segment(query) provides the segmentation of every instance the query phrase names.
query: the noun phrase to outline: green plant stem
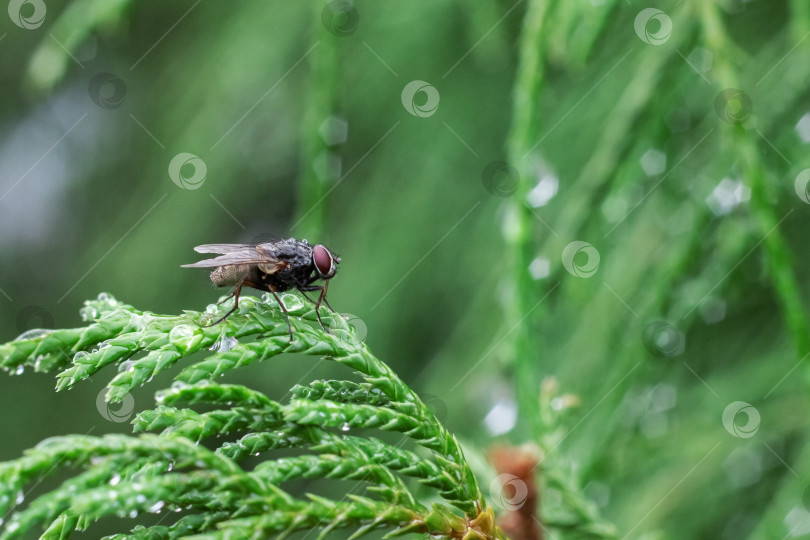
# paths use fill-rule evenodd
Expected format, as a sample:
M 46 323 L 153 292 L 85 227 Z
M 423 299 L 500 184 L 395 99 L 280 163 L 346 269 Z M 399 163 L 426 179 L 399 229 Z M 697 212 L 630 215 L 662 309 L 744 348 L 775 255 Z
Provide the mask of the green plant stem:
M 337 107 L 337 94 L 340 82 L 341 65 L 339 53 L 341 38 L 328 33 L 322 26 L 320 16 L 315 16 L 313 20 L 316 25 L 315 33 L 319 39 L 317 46 L 310 55 L 310 73 L 309 96 L 307 100 L 301 137 L 303 142 L 299 186 L 299 198 L 296 214 L 300 224 L 296 226 L 295 233 L 302 237 L 312 238 L 322 236 L 324 230 L 325 208 L 322 202 L 329 186 L 328 169 L 322 172 L 328 176 L 319 176 L 316 167 L 319 159 L 326 165 L 330 148 L 320 131 L 321 124 L 334 115 Z M 315 4 L 319 15 L 322 4 Z
M 518 170 L 519 181 L 516 192 L 506 203 L 505 245 L 509 262 L 512 289 L 506 310 L 505 327 L 510 332 L 511 354 L 513 362 L 520 432 L 535 438 L 539 435 L 539 382 L 542 378 L 541 359 L 543 348 L 541 332 L 532 324 L 541 318 L 540 313 L 543 308 L 537 305 L 543 296 L 541 288 L 529 275 L 529 266 L 534 257 L 533 212 L 524 204 L 525 196 L 531 188 L 530 179 L 536 175 L 531 157 L 527 156 L 535 142 L 537 131 L 537 108 L 543 77 L 543 46 L 542 31 L 551 0 L 530 0 L 524 20 L 519 43 L 519 59 L 513 96 L 512 125 L 508 140 L 508 155 L 510 164 Z
M 754 139 L 753 127 L 742 125 L 732 125 L 726 133 L 728 147 L 739 157 L 743 172 L 750 185 L 752 214 L 762 236 L 765 256 L 779 304 L 798 353 L 802 358 L 810 352 L 810 333 L 806 312 L 801 300 L 801 293 L 792 267 L 793 261 L 783 235 L 779 228 L 781 222 L 788 216 L 789 212 L 777 216 L 774 209 L 774 189 L 768 183 L 776 186 L 777 182 L 762 162 L 758 141 Z M 719 13 L 717 4 L 713 2 L 700 2 L 700 14 L 707 46 L 714 53 L 716 66 L 716 77 L 723 88 L 741 88 L 732 59 L 733 49 Z M 806 384 L 810 390 L 810 368 L 806 368 Z

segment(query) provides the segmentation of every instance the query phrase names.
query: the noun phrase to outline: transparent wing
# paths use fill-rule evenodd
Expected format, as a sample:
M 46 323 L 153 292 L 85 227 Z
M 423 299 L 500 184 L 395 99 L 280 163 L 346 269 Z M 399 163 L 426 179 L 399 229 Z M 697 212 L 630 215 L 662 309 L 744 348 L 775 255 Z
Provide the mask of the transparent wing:
M 194 250 L 199 253 L 205 253 L 226 254 L 238 251 L 248 250 L 257 246 L 254 244 L 207 244 L 205 245 L 200 245 L 195 247 Z
M 288 266 L 288 263 L 280 260 L 260 246 L 250 245 L 222 244 L 219 245 L 214 244 L 210 245 L 199 246 L 195 249 L 200 252 L 209 253 L 221 253 L 220 249 L 227 248 L 229 251 L 215 258 L 203 260 L 192 264 L 182 265 L 182 267 L 215 267 L 233 265 L 256 264 L 262 266 L 262 270 L 266 273 L 272 273 Z M 213 251 L 201 251 L 201 249 L 206 250 L 215 250 Z

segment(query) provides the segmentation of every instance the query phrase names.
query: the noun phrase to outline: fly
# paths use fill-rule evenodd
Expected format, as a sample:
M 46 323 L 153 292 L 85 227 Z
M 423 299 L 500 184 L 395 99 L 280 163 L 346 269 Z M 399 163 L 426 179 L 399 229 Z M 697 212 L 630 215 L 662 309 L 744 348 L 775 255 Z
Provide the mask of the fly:
M 256 244 L 214 244 L 200 245 L 193 249 L 199 253 L 212 253 L 220 256 L 181 266 L 188 267 L 214 267 L 209 278 L 218 287 L 234 286 L 232 293 L 222 302 L 235 297 L 233 308 L 221 318 L 207 326 L 213 326 L 223 321 L 237 309 L 241 289 L 245 286 L 264 291 L 269 291 L 275 298 L 284 313 L 292 343 L 293 333 L 286 308 L 277 294 L 295 288 L 309 301 L 315 304 L 315 311 L 321 327 L 328 332 L 322 322 L 319 310 L 322 301 L 334 313 L 326 298 L 329 281 L 336 273 L 341 259 L 322 244 L 310 246 L 307 240 L 290 239 Z M 311 299 L 306 293 L 320 291 L 317 301 Z M 323 280 L 323 285 L 314 284 L 319 280 Z

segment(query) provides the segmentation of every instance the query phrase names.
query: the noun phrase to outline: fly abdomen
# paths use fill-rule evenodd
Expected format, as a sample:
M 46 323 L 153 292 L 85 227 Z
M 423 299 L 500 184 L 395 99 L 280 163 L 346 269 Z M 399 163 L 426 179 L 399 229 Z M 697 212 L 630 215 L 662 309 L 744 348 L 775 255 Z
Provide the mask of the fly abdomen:
M 210 278 L 214 285 L 221 287 L 226 286 L 235 286 L 241 283 L 247 276 L 250 270 L 250 265 L 228 265 L 215 268 L 211 273 Z

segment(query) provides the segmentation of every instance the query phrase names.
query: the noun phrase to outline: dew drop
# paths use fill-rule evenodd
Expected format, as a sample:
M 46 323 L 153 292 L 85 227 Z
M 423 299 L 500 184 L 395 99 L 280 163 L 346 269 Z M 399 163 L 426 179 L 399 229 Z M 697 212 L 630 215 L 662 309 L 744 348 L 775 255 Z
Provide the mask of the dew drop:
M 144 330 L 151 317 L 148 315 L 144 314 L 130 313 L 127 329 L 129 331 L 135 331 L 135 332 Z
M 226 352 L 238 344 L 238 340 L 236 338 L 227 336 L 223 336 L 211 346 L 209 350 L 221 352 Z
M 17 375 L 21 375 L 24 373 L 24 369 L 25 369 L 24 365 L 21 364 L 16 368 L 15 373 Z
M 342 427 L 340 429 L 343 431 L 349 431 L 350 429 L 350 427 L 348 423 L 344 423 Z
M 194 330 L 188 325 L 181 324 L 176 326 L 170 331 L 169 340 L 171 344 L 178 348 L 187 349 L 191 344 L 194 334 Z
M 301 309 L 304 305 L 302 300 L 297 295 L 291 294 L 283 294 L 281 297 L 282 301 L 289 312 L 290 311 L 296 311 Z
M 85 306 L 80 309 L 80 315 L 83 321 L 88 322 L 94 320 L 98 317 L 98 310 L 91 306 Z
M 158 501 L 158 502 L 151 506 L 148 511 L 151 513 L 160 513 L 161 510 L 165 504 L 164 501 Z
M 22 503 L 24 500 L 24 493 L 21 491 L 19 491 L 16 497 L 15 501 L 17 505 L 22 504 Z
M 31 329 L 24 332 L 17 337 L 14 341 L 27 340 L 40 338 L 45 336 L 53 332 L 53 330 L 45 329 Z
M 81 362 L 81 361 L 84 357 L 88 356 L 89 353 L 85 351 L 79 351 L 74 354 L 73 358 L 73 362 L 76 363 Z
M 112 487 L 113 486 L 117 485 L 120 481 L 121 480 L 121 476 L 119 474 L 115 474 L 110 480 L 109 483 Z
M 118 366 L 118 371 L 121 372 L 127 371 L 130 372 L 134 371 L 136 362 L 135 360 L 127 360 L 123 362 Z
M 239 311 L 242 312 L 246 309 L 253 309 L 256 303 L 256 299 L 251 296 L 241 296 L 240 299 Z

